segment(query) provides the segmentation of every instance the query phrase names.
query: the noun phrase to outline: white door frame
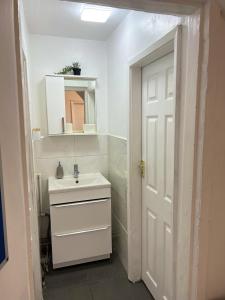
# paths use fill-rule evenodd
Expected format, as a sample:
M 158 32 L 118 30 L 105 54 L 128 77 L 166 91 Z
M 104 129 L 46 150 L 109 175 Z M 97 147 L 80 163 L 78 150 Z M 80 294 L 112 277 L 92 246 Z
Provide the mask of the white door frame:
M 128 278 L 134 282 L 141 279 L 141 259 L 142 251 L 141 247 L 142 243 L 141 239 L 142 233 L 142 182 L 138 167 L 138 164 L 141 159 L 142 151 L 142 127 L 141 129 L 142 119 L 141 91 L 142 83 L 141 76 L 142 68 L 157 59 L 173 51 L 174 51 L 174 68 L 176 88 L 175 94 L 176 104 L 175 137 L 175 165 L 174 188 L 174 235 L 173 239 L 174 255 L 173 267 L 174 299 L 190 300 L 189 295 L 190 291 L 189 280 L 189 266 L 192 260 L 190 247 L 192 239 L 192 228 L 191 224 L 192 212 L 192 200 L 194 157 L 195 125 L 195 112 L 197 97 L 197 66 L 192 68 L 192 77 L 188 63 L 195 62 L 194 58 L 198 59 L 198 46 L 199 40 L 197 35 L 194 40 L 188 39 L 188 35 L 183 28 L 179 25 L 136 57 L 130 61 L 130 78 L 129 129 L 128 152 Z

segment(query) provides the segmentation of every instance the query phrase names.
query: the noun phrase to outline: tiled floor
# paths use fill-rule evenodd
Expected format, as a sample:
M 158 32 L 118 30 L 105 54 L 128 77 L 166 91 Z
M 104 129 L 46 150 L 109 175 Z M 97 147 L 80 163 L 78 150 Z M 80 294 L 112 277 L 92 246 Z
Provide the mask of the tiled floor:
M 114 255 L 112 259 L 73 267 L 69 267 L 52 271 L 46 276 L 46 288 L 44 288 L 44 299 L 47 300 L 120 300 L 154 300 L 142 282 L 133 284 L 128 281 L 126 273 L 117 256 Z

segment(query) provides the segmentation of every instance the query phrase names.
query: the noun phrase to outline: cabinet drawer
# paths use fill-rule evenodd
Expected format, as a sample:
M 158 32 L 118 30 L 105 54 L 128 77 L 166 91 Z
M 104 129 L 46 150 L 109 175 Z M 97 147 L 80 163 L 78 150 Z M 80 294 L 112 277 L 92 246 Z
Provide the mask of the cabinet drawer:
M 74 191 L 74 190 L 64 192 L 54 193 L 50 193 L 49 196 L 50 205 L 58 204 L 63 203 L 76 202 L 88 200 L 97 199 L 110 198 L 111 196 L 111 188 L 109 187 L 102 187 L 104 188 L 88 189 L 82 189 Z
M 70 232 L 76 230 L 89 229 L 96 228 L 108 225 L 111 225 L 111 199 L 100 199 L 102 200 L 97 200 L 81 202 L 72 203 L 60 205 L 55 205 L 50 207 L 51 221 L 51 228 L 52 234 L 56 234 Z
M 53 266 L 57 268 L 57 264 L 67 263 L 90 258 L 112 253 L 111 234 L 111 226 L 106 226 L 93 229 L 80 231 L 76 231 L 63 234 L 54 234 L 52 237 L 52 244 Z

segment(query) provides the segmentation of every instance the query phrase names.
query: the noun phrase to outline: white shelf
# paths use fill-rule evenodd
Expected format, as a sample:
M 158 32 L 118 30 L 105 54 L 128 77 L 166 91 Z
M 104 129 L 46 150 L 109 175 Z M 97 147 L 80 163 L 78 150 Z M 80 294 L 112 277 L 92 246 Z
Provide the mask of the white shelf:
M 45 76 L 58 77 L 63 77 L 65 79 L 70 80 L 74 80 L 74 79 L 78 80 L 82 80 L 91 81 L 97 80 L 97 77 L 83 76 L 77 75 L 61 74 L 48 74 Z
M 95 133 L 63 133 L 59 134 L 50 134 L 47 136 L 51 137 L 64 136 L 96 136 L 99 134 Z

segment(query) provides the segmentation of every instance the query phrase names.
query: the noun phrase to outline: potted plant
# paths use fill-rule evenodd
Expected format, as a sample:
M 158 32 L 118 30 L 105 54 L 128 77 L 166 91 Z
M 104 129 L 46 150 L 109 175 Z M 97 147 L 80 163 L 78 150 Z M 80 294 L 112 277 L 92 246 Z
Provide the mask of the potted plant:
M 81 70 L 79 62 L 75 62 L 71 65 L 73 66 L 66 66 L 59 72 L 55 74 L 63 74 L 63 75 L 67 74 L 71 74 L 72 71 L 74 75 L 79 75 L 81 74 Z
M 74 75 L 80 75 L 81 74 L 81 70 L 79 62 L 74 62 L 72 65 L 72 67 Z
M 73 69 L 73 67 L 71 66 L 66 66 L 59 72 L 55 74 L 64 74 L 62 75 L 66 74 L 69 74 Z

